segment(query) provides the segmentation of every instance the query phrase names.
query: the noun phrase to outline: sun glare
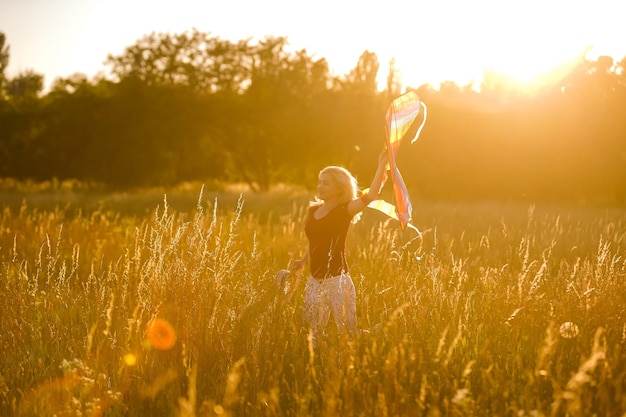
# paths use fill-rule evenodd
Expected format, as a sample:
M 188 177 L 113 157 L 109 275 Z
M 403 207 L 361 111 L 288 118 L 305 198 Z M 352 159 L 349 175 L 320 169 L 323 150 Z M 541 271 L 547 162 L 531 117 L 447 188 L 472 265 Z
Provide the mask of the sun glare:
M 429 55 L 417 53 L 395 56 L 395 66 L 398 71 L 403 87 L 418 87 L 426 83 L 436 86 L 441 83 L 451 81 L 461 87 L 470 85 L 476 88 L 489 76 L 518 90 L 533 91 L 556 82 L 565 77 L 574 66 L 580 63 L 589 50 L 573 45 L 561 45 L 554 42 L 545 42 L 541 36 L 522 42 L 516 39 L 505 39 L 486 45 L 475 42 L 468 51 L 455 45 L 448 49 L 442 48 L 437 59 L 436 65 L 427 61 L 432 59 Z M 381 58 L 381 70 L 379 74 L 379 86 L 385 89 L 388 70 L 388 62 Z
M 370 2 L 321 0 L 307 11 L 307 19 L 301 20 L 301 6 L 285 0 L 222 2 L 183 0 L 174 9 L 163 1 L 138 0 L 129 5 L 121 0 L 105 2 L 81 2 L 78 8 L 67 3 L 62 11 L 58 5 L 34 9 L 24 6 L 15 7 L 13 22 L 20 22 L 26 16 L 48 33 L 51 46 L 42 48 L 40 40 L 17 24 L 6 30 L 12 46 L 11 66 L 6 70 L 11 77 L 21 70 L 32 68 L 46 75 L 46 83 L 79 72 L 92 76 L 107 70 L 102 64 L 108 54 L 117 55 L 144 36 L 154 32 L 178 33 L 195 28 L 227 40 L 261 39 L 268 35 L 288 37 L 293 50 L 305 49 L 316 58 L 325 58 L 332 73 L 338 76 L 346 75 L 354 68 L 361 53 L 366 50 L 377 55 L 380 65 L 378 83 L 380 89 L 386 88 L 390 60 L 395 57 L 403 88 L 451 81 L 460 86 L 480 85 L 486 71 L 522 85 L 545 83 L 545 75 L 582 55 L 589 45 L 596 45 L 615 59 L 623 58 L 625 30 L 619 15 L 617 0 L 598 0 L 592 4 L 552 0 L 501 1 L 495 0 L 420 2 L 412 0 L 393 0 L 389 2 Z M 71 17 L 74 26 L 44 27 L 64 20 L 48 18 L 64 14 Z M 120 29 L 112 32 L 108 28 L 113 20 Z M 280 14 L 270 12 L 281 9 Z
M 507 56 L 503 54 L 493 68 L 487 68 L 486 71 L 492 71 L 497 74 L 501 74 L 513 81 L 522 84 L 530 84 L 537 81 L 539 77 L 549 69 L 548 67 L 554 65 L 545 57 L 539 57 L 538 60 L 523 56 Z
M 490 76 L 519 90 L 531 91 L 556 82 L 583 59 L 596 43 L 604 45 L 612 32 L 603 35 L 603 27 L 611 22 L 593 17 L 601 13 L 602 8 L 572 7 L 563 8 L 563 4 L 531 0 L 513 3 L 490 0 L 480 0 L 472 3 L 455 3 L 453 14 L 449 6 L 439 3 L 426 6 L 406 5 L 406 15 L 421 16 L 417 23 L 409 25 L 397 25 L 378 37 L 386 37 L 385 42 L 375 50 L 380 60 L 379 86 L 385 89 L 390 59 L 395 57 L 395 65 L 399 73 L 403 87 L 418 87 L 424 84 L 438 85 L 450 81 L 460 86 L 479 86 L 486 76 Z

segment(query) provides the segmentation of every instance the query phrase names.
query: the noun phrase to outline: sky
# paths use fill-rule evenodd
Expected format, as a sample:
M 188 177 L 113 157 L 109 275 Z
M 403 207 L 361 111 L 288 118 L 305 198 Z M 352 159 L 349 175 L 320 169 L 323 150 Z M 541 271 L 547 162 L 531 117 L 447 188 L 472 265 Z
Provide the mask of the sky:
M 91 78 L 98 74 L 107 75 L 104 63 L 108 54 L 118 55 L 145 35 L 155 32 L 176 34 L 195 29 L 223 39 L 234 41 L 251 38 L 253 43 L 268 36 L 286 36 L 292 50 L 304 49 L 316 58 L 326 58 L 334 75 L 347 74 L 356 64 L 360 55 L 366 50 L 377 54 L 381 66 L 379 77 L 382 83 L 386 76 L 389 62 L 394 57 L 405 87 L 453 81 L 460 85 L 479 83 L 485 70 L 494 71 L 524 82 L 534 80 L 537 75 L 578 62 L 584 54 L 590 59 L 607 54 L 619 61 L 626 56 L 626 30 L 621 13 L 623 0 L 568 0 L 317 0 L 313 1 L 285 0 L 0 0 L 0 27 L 10 48 L 10 60 L 6 75 L 10 78 L 24 71 L 31 70 L 44 75 L 44 83 L 47 89 L 55 78 L 81 73 Z

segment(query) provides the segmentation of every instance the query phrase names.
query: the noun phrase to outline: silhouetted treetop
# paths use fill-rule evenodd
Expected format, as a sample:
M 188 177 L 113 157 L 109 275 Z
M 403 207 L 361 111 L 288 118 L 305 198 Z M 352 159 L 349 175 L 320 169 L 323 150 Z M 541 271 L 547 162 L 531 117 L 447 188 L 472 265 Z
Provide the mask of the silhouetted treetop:
M 0 31 L 0 100 L 2 97 L 2 93 L 4 89 L 6 81 L 6 76 L 5 72 L 8 66 L 9 62 L 9 55 L 10 57 L 9 50 L 10 50 L 9 45 L 6 45 L 6 37 L 4 33 Z
M 346 166 L 359 177 L 371 177 L 374 159 L 384 145 L 385 112 L 392 99 L 401 94 L 398 73 L 392 60 L 384 92 L 376 84 L 380 67 L 376 53 L 364 51 L 348 75 L 332 75 L 326 60 L 290 47 L 286 37 L 269 37 L 253 42 L 249 39 L 231 42 L 194 29 L 180 34 L 153 33 L 138 40 L 119 55 L 106 58 L 112 75 L 90 79 L 81 73 L 55 80 L 48 94 L 41 96 L 43 77 L 31 70 L 9 79 L 3 74 L 10 56 L 4 35 L 0 36 L 0 175 L 24 179 L 72 178 L 123 187 L 172 184 L 186 180 L 244 182 L 261 191 L 281 181 L 314 187 L 320 167 L 332 164 Z M 397 159 L 403 175 L 417 198 L 497 198 L 539 200 L 626 201 L 626 61 L 603 56 L 595 60 L 582 59 L 547 85 L 526 91 L 501 74 L 486 72 L 480 87 L 444 82 L 437 88 L 424 84 L 416 90 L 428 107 L 428 120 L 418 142 L 404 146 Z
M 230 91 L 238 91 L 249 78 L 249 65 L 246 61 L 250 48 L 248 39 L 234 43 L 194 29 L 191 31 L 178 34 L 160 33 L 151 33 L 125 49 L 124 53 L 118 56 L 109 55 L 105 64 L 111 67 L 111 73 L 118 81 L 129 78 L 138 79 L 149 85 L 184 85 L 203 92 L 212 93 L 225 90 Z

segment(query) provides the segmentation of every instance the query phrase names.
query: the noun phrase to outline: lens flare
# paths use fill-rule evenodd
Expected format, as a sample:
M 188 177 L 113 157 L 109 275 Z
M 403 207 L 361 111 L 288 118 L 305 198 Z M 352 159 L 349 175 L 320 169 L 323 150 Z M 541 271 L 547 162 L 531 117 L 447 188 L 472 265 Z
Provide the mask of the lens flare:
M 169 350 L 175 345 L 177 337 L 176 338 L 176 333 L 173 327 L 166 319 L 156 318 L 149 322 L 146 328 L 145 334 L 152 347 L 159 350 Z
M 124 355 L 123 359 L 125 364 L 130 367 L 135 366 L 137 362 L 137 358 L 134 354 L 130 353 L 128 353 Z

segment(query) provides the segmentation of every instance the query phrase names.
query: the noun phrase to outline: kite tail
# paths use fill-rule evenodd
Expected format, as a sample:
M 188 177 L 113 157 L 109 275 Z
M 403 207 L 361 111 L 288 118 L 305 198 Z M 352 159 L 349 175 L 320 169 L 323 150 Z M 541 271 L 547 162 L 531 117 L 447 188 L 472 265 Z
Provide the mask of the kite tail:
M 421 238 L 421 232 L 410 223 L 412 216 L 412 207 L 406 186 L 395 161 L 401 142 L 416 118 L 423 108 L 423 119 L 410 143 L 414 143 L 418 138 L 425 124 L 427 117 L 427 108 L 424 102 L 420 101 L 418 96 L 414 91 L 410 91 L 392 101 L 386 115 L 386 145 L 389 161 L 388 166 L 393 187 L 395 206 L 380 200 L 370 203 L 369 207 L 376 209 L 399 221 L 402 229 L 409 227 L 415 230 Z M 382 189 L 388 177 L 385 175 L 381 184 Z
M 374 200 L 368 204 L 368 207 L 376 210 L 382 213 L 395 220 L 399 221 L 399 220 L 395 206 L 391 204 L 384 200 Z M 420 230 L 410 222 L 406 222 L 406 227 L 410 228 L 416 232 L 421 239 L 422 235 Z
M 420 100 L 420 104 L 423 109 L 423 119 L 421 124 L 417 131 L 415 136 L 411 141 L 411 143 L 414 143 L 418 138 L 425 124 L 427 117 L 427 107 L 425 103 L 421 101 Z

